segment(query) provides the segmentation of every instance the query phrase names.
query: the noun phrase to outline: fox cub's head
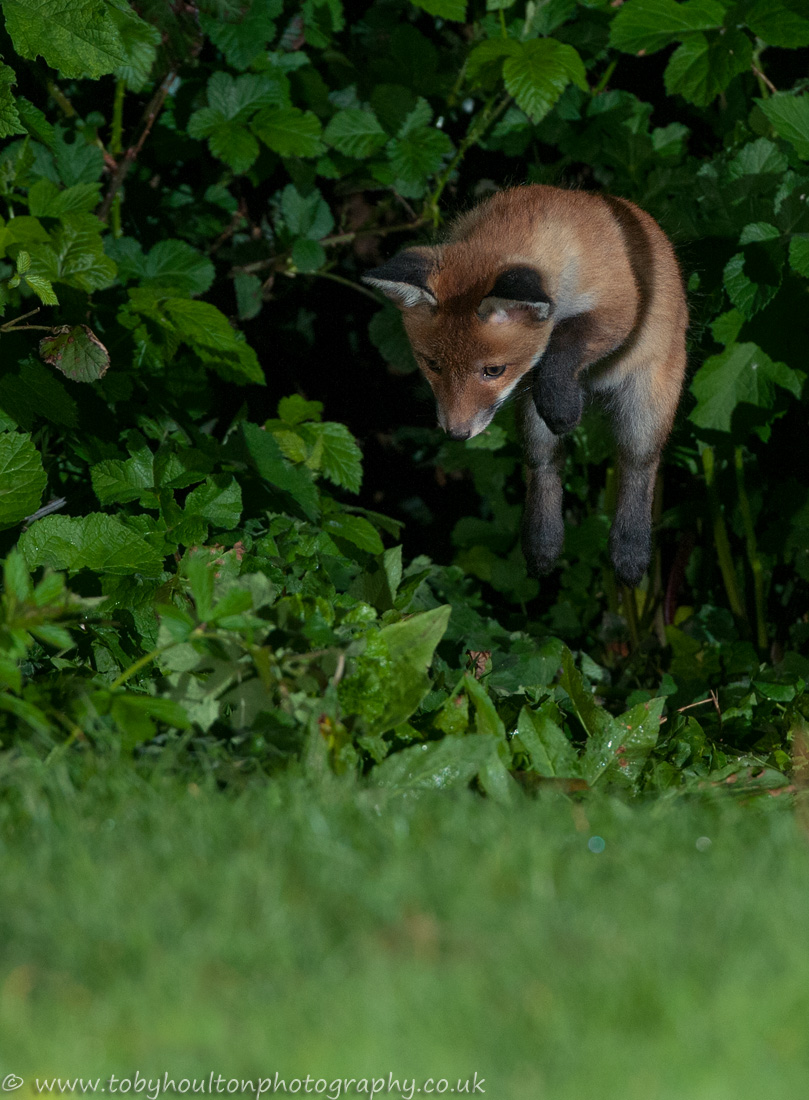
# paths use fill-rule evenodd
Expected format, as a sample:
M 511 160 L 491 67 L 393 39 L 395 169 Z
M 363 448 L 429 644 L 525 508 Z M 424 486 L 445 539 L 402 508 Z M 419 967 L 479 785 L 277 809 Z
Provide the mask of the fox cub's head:
M 533 267 L 523 264 L 493 266 L 489 259 L 485 276 L 478 275 L 482 264 L 459 243 L 433 248 L 410 248 L 363 276 L 363 281 L 379 289 L 400 307 L 414 355 L 437 400 L 439 425 L 454 439 L 464 439 L 477 435 L 488 426 L 496 412 L 545 351 L 551 331 L 552 302 L 543 289 L 541 277 Z

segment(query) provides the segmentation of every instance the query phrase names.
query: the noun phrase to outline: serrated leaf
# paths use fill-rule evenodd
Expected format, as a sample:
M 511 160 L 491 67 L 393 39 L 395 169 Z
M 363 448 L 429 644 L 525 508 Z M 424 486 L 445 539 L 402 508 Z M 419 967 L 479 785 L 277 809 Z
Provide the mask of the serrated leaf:
M 329 536 L 345 539 L 360 549 L 373 554 L 381 554 L 384 549 L 379 533 L 369 521 L 360 516 L 342 513 L 328 515 L 322 522 L 323 528 Z
M 345 155 L 356 158 L 365 158 L 377 151 L 387 140 L 387 135 L 372 110 L 350 108 L 338 112 L 330 121 L 324 133 L 324 140 Z
M 100 184 L 97 182 L 77 184 L 71 187 L 61 189 L 49 179 L 40 179 L 30 188 L 28 196 L 30 215 L 38 217 L 59 217 L 65 214 L 80 212 L 90 213 L 98 203 L 100 195 Z
M 309 470 L 304 467 L 290 465 L 271 433 L 261 429 L 258 425 L 246 422 L 241 425 L 245 444 L 260 476 L 270 483 L 291 494 L 309 518 L 315 518 L 319 512 L 319 495 Z
M 257 316 L 263 307 L 262 288 L 262 282 L 257 276 L 243 272 L 238 272 L 233 280 L 237 306 L 237 315 L 240 320 L 249 320 Z
M 205 363 L 224 377 L 235 381 L 264 383 L 264 376 L 253 349 L 239 339 L 225 316 L 214 306 L 207 302 L 178 298 L 169 298 L 161 303 L 165 316 L 174 327 L 178 336 L 194 350 Z
M 405 374 L 417 370 L 417 366 L 402 320 L 402 311 L 390 303 L 386 303 L 372 318 L 369 324 L 369 338 L 388 364 L 398 373 Z
M 362 479 L 362 453 L 349 429 L 343 424 L 332 422 L 327 422 L 311 426 L 310 431 L 314 431 L 322 442 L 320 469 L 329 480 L 353 493 L 359 492 Z
M 17 134 L 25 133 L 26 129 L 21 121 L 17 106 L 11 88 L 16 82 L 15 72 L 7 65 L 0 63 L 0 138 L 5 138 Z
M 799 396 L 801 387 L 799 375 L 785 364 L 773 361 L 755 343 L 731 344 L 724 352 L 705 361 L 692 382 L 691 391 L 697 399 L 697 405 L 690 415 L 692 422 L 702 428 L 725 432 L 731 431 L 734 408 L 742 402 L 762 408 L 770 408 L 774 400 L 773 388 L 777 385 Z
M 521 43 L 514 39 L 508 38 L 491 38 L 479 43 L 471 52 L 467 60 L 466 73 L 469 80 L 472 85 L 491 82 L 500 76 L 505 58 L 519 56 L 521 52 Z
M 466 0 L 413 0 L 414 5 L 434 16 L 453 21 L 464 22 L 466 18 Z
M 548 112 L 568 85 L 572 82 L 583 90 L 587 89 L 586 75 L 583 63 L 577 51 L 571 46 L 552 39 L 538 39 L 523 43 L 520 53 L 506 59 L 503 68 L 503 75 L 506 88 L 513 96 L 518 106 L 535 122 L 541 120 Z
M 793 96 L 786 93 L 778 93 L 765 100 L 760 99 L 755 101 L 764 113 L 779 136 L 791 143 L 800 157 L 805 160 L 809 160 L 809 95 Z
M 804 0 L 757 0 L 744 13 L 744 20 L 754 33 L 771 46 L 793 48 L 809 46 L 809 13 Z
M 681 94 L 689 102 L 706 107 L 724 90 L 735 76 L 748 70 L 752 62 L 753 48 L 749 38 L 740 30 L 729 28 L 720 34 L 715 33 L 708 37 L 702 34 L 693 34 L 675 51 L 665 71 L 665 83 L 668 94 Z
M 438 171 L 445 157 L 452 152 L 452 144 L 447 134 L 440 130 L 425 125 L 408 130 L 403 136 L 392 140 L 387 147 L 389 161 L 396 178 L 409 187 L 422 188 L 430 177 Z
M 793 236 L 790 242 L 789 253 L 790 264 L 795 271 L 802 275 L 809 277 L 809 235 Z
M 39 275 L 28 273 L 25 277 L 25 282 L 35 293 L 40 300 L 45 305 L 59 305 L 57 296 L 49 280 Z
M 159 241 L 150 251 L 143 265 L 141 283 L 146 286 L 158 286 L 193 295 L 200 295 L 206 292 L 213 282 L 215 271 L 213 263 L 199 252 L 184 241 L 173 239 Z
M 18 544 L 29 568 L 33 569 L 43 565 L 73 573 L 85 568 L 97 573 L 120 575 L 140 573 L 150 576 L 158 576 L 162 570 L 162 558 L 141 536 L 114 517 L 97 512 L 81 518 L 49 516 L 34 523 L 21 537 Z
M 130 91 L 137 92 L 143 91 L 147 84 L 157 55 L 157 49 L 161 42 L 161 35 L 157 28 L 142 19 L 126 4 L 114 3 L 108 6 L 107 10 L 118 31 L 124 56 L 123 62 L 114 69 L 116 78 L 123 80 Z
M 305 274 L 316 272 L 324 266 L 327 258 L 325 250 L 319 242 L 307 239 L 298 239 L 293 244 L 291 251 L 291 256 L 295 269 L 299 272 Z
M 693 33 L 722 27 L 724 19 L 724 8 L 715 0 L 687 0 L 683 3 L 672 0 L 627 0 L 620 8 L 610 26 L 610 44 L 617 49 L 631 53 L 653 53 L 675 41 L 680 41 Z
M 327 235 L 334 227 L 334 219 L 327 203 L 317 188 L 305 195 L 301 194 L 293 184 L 289 184 L 281 193 L 281 209 L 287 226 L 294 235 L 317 240 Z
M 207 522 L 220 529 L 231 530 L 237 526 L 241 517 L 242 507 L 242 498 L 240 486 L 231 475 L 224 474 L 207 478 L 204 484 L 196 488 L 187 496 L 184 507 L 186 513 L 199 515 Z
M 208 145 L 212 155 L 222 160 L 237 174 L 246 173 L 258 157 L 259 147 L 255 137 L 244 127 L 223 120 L 212 131 L 208 139 Z
M 72 380 L 80 382 L 93 382 L 104 376 L 110 364 L 110 357 L 106 348 L 87 325 L 78 325 L 73 327 L 65 326 L 53 330 L 55 335 L 43 338 L 40 342 L 39 349 L 42 359 Z
M 251 128 L 258 138 L 273 151 L 284 157 L 292 156 L 311 157 L 320 155 L 325 148 L 321 140 L 322 128 L 317 116 L 311 111 L 304 112 L 298 108 L 263 108 L 251 122 Z
M 153 453 L 148 448 L 144 448 L 128 460 L 113 459 L 104 460 L 92 466 L 90 472 L 94 491 L 101 504 L 122 503 L 143 498 L 144 493 L 151 493 L 155 484 Z
M 224 55 L 229 64 L 238 69 L 246 69 L 275 36 L 275 20 L 283 9 L 283 0 L 253 0 L 252 6 L 234 22 L 204 14 L 200 14 L 200 25 L 214 44 Z
M 309 421 L 320 421 L 323 410 L 323 404 L 318 401 L 309 401 L 298 394 L 293 394 L 280 400 L 277 409 L 277 414 L 280 419 L 293 426 Z
M 58 227 L 49 234 L 49 243 L 32 252 L 32 275 L 54 282 L 62 282 L 85 291 L 104 289 L 112 284 L 116 275 L 116 267 L 114 261 L 104 253 L 100 222 L 92 214 L 72 213 L 63 216 Z
M 212 75 L 207 86 L 208 105 L 221 119 L 234 123 L 244 123 L 258 108 L 279 105 L 283 98 L 280 83 L 267 74 L 245 74 L 234 77 L 228 73 L 219 71 Z
M 126 61 L 126 53 L 109 8 L 102 0 L 2 0 L 7 30 L 18 53 L 23 57 L 34 60 L 41 55 L 49 66 L 60 70 L 67 78 L 98 77 L 112 72 Z
M 0 433 L 0 530 L 14 526 L 38 509 L 47 480 L 40 456 L 29 435 L 15 432 Z

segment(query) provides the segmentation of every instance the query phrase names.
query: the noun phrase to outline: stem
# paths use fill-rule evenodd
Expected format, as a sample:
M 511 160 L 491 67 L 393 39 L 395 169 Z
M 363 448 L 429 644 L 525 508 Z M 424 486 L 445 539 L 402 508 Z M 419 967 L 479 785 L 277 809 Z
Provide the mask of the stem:
M 22 325 L 18 323 L 40 312 L 40 306 L 27 313 L 7 322 L 0 326 L 0 333 L 7 333 L 27 330 L 52 331 L 54 326 L 34 325 Z
M 498 102 L 494 96 L 489 99 L 482 110 L 471 123 L 466 135 L 459 144 L 454 156 L 439 178 L 435 189 L 425 202 L 421 219 L 432 221 L 433 225 L 438 225 L 438 202 L 452 175 L 462 160 L 470 146 L 479 140 L 485 131 L 506 108 L 511 101 L 511 96 L 506 92 Z
M 593 96 L 597 95 L 604 91 L 618 63 L 617 59 L 614 59 L 608 66 L 592 93 Z
M 118 157 L 122 151 L 123 129 L 123 109 L 126 87 L 123 79 L 117 79 L 114 98 L 109 152 L 114 157 Z M 114 197 L 111 209 L 111 219 L 113 236 L 118 239 L 122 234 L 121 211 L 121 195 L 119 190 Z
M 739 589 L 726 526 L 721 509 L 715 475 L 715 458 L 713 448 L 706 446 L 702 452 L 702 460 L 705 477 L 709 508 L 720 569 L 731 610 L 736 617 L 748 624 L 746 610 Z
M 74 117 L 76 113 L 75 109 L 67 97 L 53 81 L 48 81 L 47 86 L 48 91 L 66 117 Z
M 109 686 L 109 690 L 115 690 L 143 668 L 158 657 L 162 653 L 171 648 L 178 643 L 172 642 L 158 647 L 141 657 L 119 675 Z
M 360 293 L 369 298 L 377 304 L 380 304 L 380 298 L 373 292 L 347 278 L 335 274 L 331 272 L 321 270 L 321 271 L 306 273 L 319 277 L 329 279 L 340 284 L 348 287 Z
M 501 7 L 499 10 L 500 23 L 501 29 L 501 36 L 507 39 L 508 35 L 504 9 Z
M 141 133 L 136 143 L 128 148 L 119 163 L 108 190 L 96 213 L 101 222 L 107 221 L 114 200 L 131 168 L 140 152 L 161 110 L 176 75 L 173 68 L 163 80 L 153 95 L 144 113 Z
M 626 585 L 621 585 L 622 602 L 629 631 L 632 651 L 637 652 L 639 648 L 639 630 L 636 604 L 634 590 Z
M 765 612 L 764 576 L 762 563 L 758 553 L 751 507 L 744 480 L 744 466 L 743 447 L 737 446 L 734 454 L 739 503 L 745 534 L 748 559 L 753 576 L 756 619 L 756 640 L 759 650 L 765 651 L 768 643 Z

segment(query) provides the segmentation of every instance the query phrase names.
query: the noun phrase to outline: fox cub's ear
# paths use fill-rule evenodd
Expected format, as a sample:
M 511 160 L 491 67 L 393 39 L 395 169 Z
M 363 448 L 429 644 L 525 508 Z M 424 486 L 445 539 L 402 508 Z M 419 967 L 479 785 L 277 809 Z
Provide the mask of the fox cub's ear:
M 427 285 L 428 277 L 434 267 L 434 261 L 429 249 L 408 249 L 399 253 L 381 266 L 367 272 L 361 277 L 362 281 L 377 288 L 401 308 L 410 308 L 420 304 L 437 305 L 437 299 Z
M 481 302 L 477 312 L 481 320 L 488 320 L 495 323 L 516 320 L 543 321 L 549 317 L 554 304 L 543 288 L 541 277 L 537 271 L 527 266 L 508 268 L 499 274 L 490 292 Z

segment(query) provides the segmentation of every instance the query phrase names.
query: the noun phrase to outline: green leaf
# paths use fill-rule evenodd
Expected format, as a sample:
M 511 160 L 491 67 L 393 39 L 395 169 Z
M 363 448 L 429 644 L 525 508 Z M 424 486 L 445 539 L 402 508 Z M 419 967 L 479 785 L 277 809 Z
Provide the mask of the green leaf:
M 345 539 L 360 549 L 373 554 L 381 554 L 384 549 L 379 533 L 369 521 L 360 516 L 340 513 L 330 515 L 322 521 L 324 531 L 333 537 Z
M 446 631 L 451 611 L 450 607 L 446 605 L 412 616 L 400 622 L 384 627 L 378 634 L 388 655 L 384 671 L 384 700 L 382 713 L 371 732 L 383 733 L 399 725 L 412 715 L 429 690 L 431 683 L 428 671 L 436 647 Z
M 778 93 L 765 100 L 759 99 L 755 101 L 766 116 L 778 135 L 792 144 L 799 156 L 805 160 L 809 160 L 809 95 L 793 96 L 786 93 Z
M 106 288 L 115 281 L 116 269 L 114 261 L 105 254 L 101 234 L 101 224 L 94 215 L 86 213 L 71 213 L 61 217 L 60 226 L 51 232 L 49 243 L 32 252 L 32 274 L 53 282 L 62 282 L 87 292 Z
M 77 184 L 71 187 L 61 189 L 52 181 L 44 178 L 39 180 L 30 188 L 28 196 L 30 215 L 38 217 L 59 217 L 65 214 L 77 212 L 91 212 L 99 202 L 101 185 L 97 182 Z
M 539 643 L 534 639 L 514 642 L 509 653 L 502 657 L 495 653 L 493 672 L 487 677 L 487 687 L 515 693 L 528 689 L 547 686 L 552 682 L 561 664 L 563 644 L 558 638 L 550 638 Z
M 734 409 L 742 402 L 761 408 L 770 408 L 774 401 L 774 386 L 780 386 L 799 396 L 801 388 L 801 376 L 785 364 L 771 360 L 755 343 L 731 344 L 725 351 L 708 359 L 698 371 L 691 385 L 691 391 L 697 399 L 697 405 L 690 415 L 692 422 L 701 428 L 730 433 Z
M 369 324 L 369 337 L 386 362 L 399 374 L 411 373 L 417 369 L 411 346 L 404 329 L 401 310 L 391 303 L 386 303 L 372 318 Z
M 311 111 L 304 112 L 295 107 L 279 108 L 268 107 L 261 110 L 251 123 L 251 128 L 258 138 L 273 151 L 284 157 L 294 156 L 305 157 L 319 156 L 325 149 L 321 140 L 322 128 L 317 116 Z
M 620 8 L 610 26 L 610 44 L 617 49 L 631 53 L 653 53 L 696 32 L 718 28 L 723 25 L 725 12 L 722 5 L 716 0 L 687 0 L 683 3 L 672 0 L 627 0 Z
M 712 34 L 709 38 L 702 34 L 696 34 L 688 38 L 674 53 L 665 72 L 665 83 L 668 94 L 681 94 L 687 100 L 699 106 L 707 106 L 724 90 L 735 76 L 748 70 L 752 62 L 752 42 L 741 30 L 730 28 L 720 34 Z
M 243 272 L 238 272 L 234 279 L 234 287 L 237 305 L 237 313 L 239 320 L 250 320 L 259 314 L 263 306 L 262 289 L 262 281 L 257 276 Z
M 479 43 L 471 52 L 467 60 L 466 73 L 471 85 L 492 83 L 499 78 L 502 71 L 502 65 L 506 58 L 520 56 L 522 51 L 520 42 L 510 38 L 491 38 Z
M 744 20 L 754 33 L 771 46 L 793 48 L 809 46 L 809 13 L 804 0 L 756 0 L 744 14 Z
M 114 69 L 116 78 L 123 80 L 130 91 L 142 92 L 147 86 L 161 40 L 161 35 L 157 28 L 142 19 L 129 7 L 128 3 L 114 2 L 108 6 L 107 10 L 118 31 L 124 55 L 124 61 Z
M 513 96 L 518 106 L 535 122 L 541 120 L 548 112 L 568 85 L 573 83 L 583 90 L 587 90 L 586 74 L 582 60 L 576 50 L 571 46 L 552 39 L 538 39 L 523 43 L 521 52 L 505 61 L 503 68 L 503 75 L 506 88 Z
M 439 741 L 411 746 L 391 755 L 371 771 L 368 782 L 374 785 L 403 792 L 422 790 L 443 790 L 466 787 L 496 751 L 491 737 L 468 735 L 463 737 L 448 736 Z
M 324 140 L 345 155 L 356 158 L 365 158 L 370 156 L 385 144 L 388 137 L 372 110 L 350 108 L 338 112 L 330 121 L 324 133 Z
M 289 184 L 281 193 L 281 209 L 287 226 L 294 235 L 314 240 L 318 240 L 327 235 L 334 227 L 334 220 L 329 207 L 319 190 L 315 189 L 306 195 L 302 195 L 293 184 Z
M 452 144 L 447 134 L 426 124 L 432 116 L 432 111 L 427 102 L 421 99 L 406 119 L 397 137 L 388 143 L 387 150 L 391 168 L 399 181 L 408 188 L 423 188 L 427 180 L 438 171 L 444 158 L 452 152 Z
M 620 743 L 617 747 L 614 761 L 610 768 L 608 777 L 614 779 L 620 778 L 634 784 L 639 778 L 649 754 L 656 744 L 659 736 L 661 716 L 666 701 L 664 697 L 657 697 L 645 702 L 639 703 L 616 719 L 616 723 L 622 730 Z
M 319 495 L 311 474 L 305 467 L 291 465 L 283 454 L 278 444 L 271 434 L 255 424 L 244 422 L 241 427 L 245 444 L 260 476 L 278 488 L 291 494 L 304 512 L 309 518 L 313 519 L 319 514 Z
M 533 710 L 528 707 L 523 707 L 518 717 L 517 732 L 530 757 L 532 769 L 543 777 L 573 778 L 582 774 L 576 751 L 560 726 L 559 710 L 552 701 L 546 701 L 539 709 Z
M 587 741 L 582 762 L 583 774 L 591 785 L 599 779 L 615 758 L 616 751 L 621 742 L 622 729 L 607 711 L 598 704 L 591 689 L 575 666 L 571 652 L 565 647 L 562 660 L 563 670 L 560 683 L 569 696 L 574 709 L 587 735 Z
M 21 120 L 11 89 L 16 82 L 16 77 L 14 71 L 4 64 L 0 63 L 0 138 L 5 138 L 17 134 L 26 133 L 26 129 Z
M 200 26 L 219 50 L 224 54 L 228 64 L 238 69 L 246 69 L 266 48 L 267 44 L 274 39 L 276 31 L 275 20 L 281 13 L 284 0 L 253 0 L 252 6 L 235 21 L 228 21 L 220 16 L 215 17 L 204 13 L 200 14 Z
M 790 240 L 789 255 L 789 260 L 793 269 L 802 275 L 809 277 L 809 235 L 796 236 Z
M 453 21 L 464 22 L 466 18 L 466 0 L 413 0 L 414 5 L 434 16 Z
M 493 737 L 501 741 L 505 741 L 506 734 L 504 724 L 497 712 L 495 704 L 483 686 L 471 673 L 467 672 L 464 676 L 464 688 L 474 707 L 475 713 L 475 728 L 477 733 Z
M 34 60 L 41 54 L 47 64 L 59 70 L 68 78 L 90 77 L 95 78 L 114 71 L 127 61 L 126 52 L 109 7 L 101 0 L 3 0 L 6 28 L 18 53 L 23 57 Z
M 81 518 L 49 516 L 35 522 L 21 537 L 18 544 L 29 568 L 34 569 L 43 565 L 73 573 L 85 568 L 97 573 L 107 573 L 115 575 L 142 574 L 155 577 L 162 572 L 163 560 L 144 539 L 118 519 L 101 513 L 92 513 Z
M 128 460 L 111 459 L 102 461 L 92 466 L 90 472 L 94 491 L 99 501 L 103 505 L 114 503 L 125 503 L 133 500 L 142 499 L 145 493 L 151 493 L 155 487 L 154 458 L 149 448 L 145 447 Z
M 226 379 L 242 382 L 255 382 L 263 384 L 264 376 L 253 349 L 238 339 L 236 330 L 232 328 L 227 319 L 216 307 L 207 302 L 177 298 L 170 298 L 161 303 L 165 315 L 179 337 L 193 349 L 205 363 Z
M 321 471 L 329 480 L 353 493 L 359 493 L 362 477 L 362 454 L 352 434 L 345 425 L 331 422 L 314 425 L 312 429 L 322 443 L 320 466 Z
M 42 359 L 72 380 L 82 382 L 93 382 L 104 376 L 110 364 L 109 352 L 87 325 L 71 326 L 64 326 L 53 330 L 55 335 L 43 338 L 40 342 L 39 349 Z
M 215 271 L 213 263 L 184 241 L 170 239 L 159 242 L 151 249 L 145 262 L 142 283 L 147 286 L 163 286 L 186 292 L 190 295 L 199 295 L 205 293 L 213 282 Z
M 318 401 L 308 401 L 297 393 L 290 396 L 282 398 L 279 402 L 277 411 L 278 417 L 286 423 L 295 426 L 308 421 L 320 421 L 323 410 L 323 404 Z
M 240 486 L 231 475 L 222 474 L 215 477 L 208 477 L 204 484 L 193 490 L 186 499 L 184 507 L 186 513 L 199 515 L 216 528 L 230 530 L 238 525 L 242 511 L 242 498 Z
M 0 433 L 0 530 L 14 526 L 38 509 L 47 480 L 40 456 L 29 435 L 15 432 Z

